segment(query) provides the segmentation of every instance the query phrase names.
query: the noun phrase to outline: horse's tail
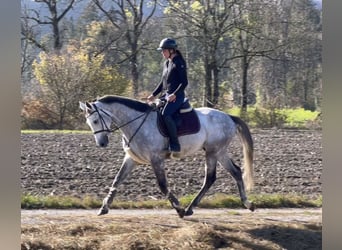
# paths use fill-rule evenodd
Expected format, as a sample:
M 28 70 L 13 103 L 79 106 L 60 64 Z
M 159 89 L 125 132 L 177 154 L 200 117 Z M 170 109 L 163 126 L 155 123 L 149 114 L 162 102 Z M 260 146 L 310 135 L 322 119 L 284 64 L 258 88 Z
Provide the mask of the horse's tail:
M 253 150 L 254 152 L 253 141 L 250 131 L 247 125 L 243 120 L 238 117 L 229 115 L 237 126 L 239 135 L 243 145 L 243 150 L 244 170 L 243 177 L 246 187 L 247 191 L 252 189 L 254 185 L 253 174 Z

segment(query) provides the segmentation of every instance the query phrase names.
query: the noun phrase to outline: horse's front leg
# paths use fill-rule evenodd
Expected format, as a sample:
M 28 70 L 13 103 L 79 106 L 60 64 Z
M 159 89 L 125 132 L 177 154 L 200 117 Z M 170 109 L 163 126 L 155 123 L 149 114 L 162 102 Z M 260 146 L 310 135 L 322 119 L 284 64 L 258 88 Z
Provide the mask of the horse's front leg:
M 165 172 L 164 165 L 164 160 L 153 160 L 151 163 L 153 169 L 156 176 L 159 187 L 162 193 L 167 197 L 170 202 L 172 206 L 177 212 L 179 216 L 179 217 L 183 218 L 185 214 L 185 209 L 181 208 L 180 204 L 178 200 L 168 188 L 168 185 Z
M 117 187 L 119 186 L 130 173 L 136 164 L 132 158 L 128 155 L 126 154 L 123 162 L 119 171 L 115 177 L 111 187 L 108 194 L 104 199 L 103 204 L 98 213 L 98 215 L 103 215 L 108 213 L 110 205 L 113 201 L 114 195 L 115 197 Z

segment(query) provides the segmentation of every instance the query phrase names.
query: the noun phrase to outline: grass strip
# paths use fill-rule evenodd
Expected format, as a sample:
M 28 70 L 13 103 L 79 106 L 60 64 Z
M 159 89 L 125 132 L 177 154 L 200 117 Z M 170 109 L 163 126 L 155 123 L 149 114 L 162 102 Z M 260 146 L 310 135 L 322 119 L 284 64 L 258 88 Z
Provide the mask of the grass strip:
M 21 208 L 24 209 L 93 209 L 100 208 L 102 204 L 102 200 L 89 196 L 87 196 L 80 198 L 69 196 L 41 196 L 29 194 L 23 194 L 21 198 Z M 257 208 L 292 208 L 315 207 L 322 207 L 322 196 L 320 195 L 316 198 L 311 198 L 294 194 L 259 194 L 257 195 L 250 195 L 250 200 L 254 202 Z M 209 197 L 205 197 L 200 203 L 198 207 L 203 208 L 242 208 L 243 206 L 239 197 L 230 195 L 220 194 L 216 194 Z M 164 200 L 125 201 L 114 201 L 110 207 L 114 209 L 128 209 L 139 208 L 143 209 L 162 208 L 171 208 L 169 203 L 166 199 Z M 181 197 L 180 202 L 182 206 L 187 206 L 196 195 L 188 195 L 190 196 Z

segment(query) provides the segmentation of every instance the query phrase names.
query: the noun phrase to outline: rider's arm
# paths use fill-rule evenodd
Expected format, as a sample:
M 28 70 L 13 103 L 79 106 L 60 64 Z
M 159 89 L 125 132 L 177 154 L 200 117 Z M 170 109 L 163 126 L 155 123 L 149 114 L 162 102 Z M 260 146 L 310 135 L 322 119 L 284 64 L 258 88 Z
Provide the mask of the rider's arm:
M 154 97 L 158 95 L 158 94 L 162 92 L 163 88 L 164 78 L 165 78 L 167 73 L 168 61 L 165 61 L 164 64 L 163 69 L 163 73 L 160 81 L 156 87 L 153 91 L 152 94 Z
M 155 96 L 156 96 L 162 91 L 163 87 L 163 81 L 162 79 L 154 90 L 153 89 L 152 95 Z

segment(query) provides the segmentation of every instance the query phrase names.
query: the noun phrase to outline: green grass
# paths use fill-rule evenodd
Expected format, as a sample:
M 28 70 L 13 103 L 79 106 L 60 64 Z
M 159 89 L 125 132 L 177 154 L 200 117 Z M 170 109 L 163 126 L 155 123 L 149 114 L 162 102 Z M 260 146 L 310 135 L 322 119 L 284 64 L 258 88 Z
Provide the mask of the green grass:
M 23 194 L 21 198 L 21 209 L 68 209 L 75 208 L 91 209 L 100 208 L 102 204 L 102 200 L 97 199 L 93 197 L 88 196 L 81 198 L 83 199 L 69 196 L 40 196 L 28 194 Z M 260 195 L 250 195 L 249 199 L 254 202 L 257 208 L 284 208 L 321 207 L 322 205 L 322 196 L 313 199 L 303 196 L 296 195 L 272 194 L 262 194 Z M 239 197 L 222 194 L 217 194 L 210 197 L 205 197 L 200 203 L 198 207 L 205 208 L 241 208 L 243 207 Z M 114 201 L 110 208 L 119 209 L 123 209 L 142 208 L 146 209 L 157 208 L 170 208 L 170 203 L 166 200 L 148 200 L 144 201 L 139 201 L 135 202 L 127 201 Z M 190 196 L 181 197 L 180 202 L 182 206 L 188 205 L 195 195 L 188 195 Z

